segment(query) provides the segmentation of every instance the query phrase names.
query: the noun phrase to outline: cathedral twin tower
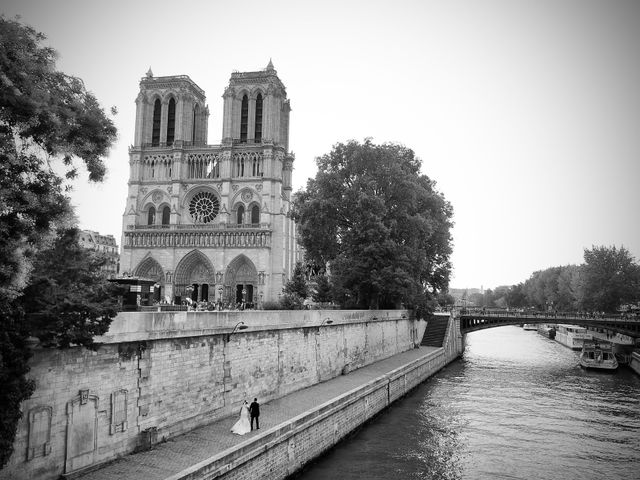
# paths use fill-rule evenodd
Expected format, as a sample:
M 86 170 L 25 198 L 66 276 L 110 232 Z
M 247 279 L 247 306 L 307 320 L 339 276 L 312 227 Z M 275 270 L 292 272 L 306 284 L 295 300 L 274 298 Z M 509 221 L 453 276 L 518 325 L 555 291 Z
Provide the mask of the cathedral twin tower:
M 224 94 L 223 131 L 221 145 L 207 145 L 208 110 L 204 92 L 187 75 L 154 77 L 151 71 L 141 80 L 136 105 L 135 140 L 129 151 L 130 174 L 127 204 L 123 218 L 121 269 L 125 274 L 156 280 L 158 298 L 178 302 L 188 298 L 198 301 L 259 304 L 263 301 L 277 299 L 295 264 L 297 253 L 294 222 L 289 217 L 293 155 L 288 151 L 290 106 L 284 87 L 270 61 L 265 71 L 233 73 Z

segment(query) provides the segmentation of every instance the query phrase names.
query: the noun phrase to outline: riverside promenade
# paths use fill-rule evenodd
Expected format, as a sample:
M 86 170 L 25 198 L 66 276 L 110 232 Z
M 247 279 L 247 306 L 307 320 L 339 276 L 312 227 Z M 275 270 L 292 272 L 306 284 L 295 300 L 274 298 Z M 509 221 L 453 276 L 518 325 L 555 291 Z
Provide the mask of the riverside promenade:
M 129 480 L 148 479 L 169 480 L 207 478 L 213 478 L 225 474 L 225 466 L 218 463 L 226 457 L 238 460 L 252 450 L 269 448 L 269 439 L 287 430 L 289 424 L 294 425 L 298 418 L 363 386 L 385 377 L 412 364 L 419 363 L 442 352 L 442 348 L 422 346 L 393 356 L 316 385 L 294 392 L 275 400 L 261 404 L 260 430 L 255 430 L 243 436 L 233 435 L 230 431 L 238 416 L 227 417 L 155 445 L 151 450 L 125 456 L 108 463 L 99 469 L 71 477 L 84 480 Z M 217 473 L 203 473 L 207 465 L 215 464 L 218 459 Z M 252 402 L 253 397 L 246 400 Z

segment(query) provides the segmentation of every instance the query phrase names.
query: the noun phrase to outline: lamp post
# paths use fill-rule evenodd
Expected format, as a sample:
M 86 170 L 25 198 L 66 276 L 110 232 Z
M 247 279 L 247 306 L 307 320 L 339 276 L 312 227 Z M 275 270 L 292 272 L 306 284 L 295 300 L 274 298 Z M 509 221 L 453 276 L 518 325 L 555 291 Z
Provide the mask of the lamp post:
M 324 319 L 323 320 L 319 326 L 320 327 L 325 324 L 329 325 L 333 323 L 333 320 L 332 320 L 328 317 Z
M 241 321 L 236 324 L 231 332 L 227 334 L 226 339 L 227 344 L 230 340 L 231 335 L 232 335 L 237 331 L 244 330 L 248 328 L 248 326 L 242 321 Z
M 223 293 L 224 289 L 222 285 L 221 285 L 218 287 L 219 299 L 222 303 L 223 297 Z

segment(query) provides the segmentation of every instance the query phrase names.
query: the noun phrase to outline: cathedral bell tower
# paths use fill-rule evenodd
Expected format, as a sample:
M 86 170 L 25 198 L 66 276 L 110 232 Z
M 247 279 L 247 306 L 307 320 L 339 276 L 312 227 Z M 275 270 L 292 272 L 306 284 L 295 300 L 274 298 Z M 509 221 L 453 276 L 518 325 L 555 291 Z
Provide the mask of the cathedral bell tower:
M 187 75 L 164 77 L 154 77 L 150 68 L 146 75 L 140 82 L 140 92 L 136 100 L 136 121 L 134 141 L 134 147 L 150 146 L 155 147 L 188 144 L 207 144 L 207 128 L 209 112 L 206 106 L 204 92 Z

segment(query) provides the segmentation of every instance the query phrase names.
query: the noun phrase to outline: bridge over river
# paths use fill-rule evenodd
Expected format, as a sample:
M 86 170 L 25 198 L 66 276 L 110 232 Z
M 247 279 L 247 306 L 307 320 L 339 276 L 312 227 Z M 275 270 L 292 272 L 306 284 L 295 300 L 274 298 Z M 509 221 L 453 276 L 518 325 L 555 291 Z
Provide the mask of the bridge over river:
M 602 329 L 632 337 L 636 339 L 640 339 L 640 318 L 636 316 L 624 315 L 594 315 L 572 312 L 511 312 L 500 310 L 461 309 L 459 314 L 460 322 L 460 329 L 462 334 L 474 331 L 506 325 L 535 324 L 569 324 L 598 329 Z

